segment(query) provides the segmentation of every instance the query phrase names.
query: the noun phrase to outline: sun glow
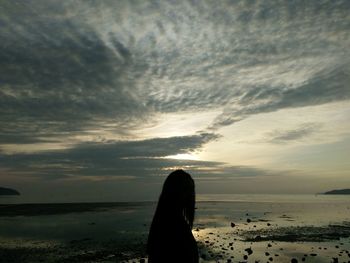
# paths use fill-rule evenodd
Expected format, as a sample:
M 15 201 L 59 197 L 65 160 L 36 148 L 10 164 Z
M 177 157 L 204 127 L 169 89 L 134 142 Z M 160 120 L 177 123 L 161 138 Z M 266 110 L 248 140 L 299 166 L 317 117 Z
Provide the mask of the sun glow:
M 178 154 L 174 155 L 171 155 L 164 157 L 167 158 L 179 160 L 199 160 L 199 157 L 195 155 L 191 154 Z

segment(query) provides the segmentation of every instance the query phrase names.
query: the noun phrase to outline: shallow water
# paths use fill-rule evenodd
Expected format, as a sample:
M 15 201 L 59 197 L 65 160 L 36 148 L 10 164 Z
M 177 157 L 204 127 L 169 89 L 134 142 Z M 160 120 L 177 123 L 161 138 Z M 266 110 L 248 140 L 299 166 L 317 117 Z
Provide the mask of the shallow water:
M 266 230 L 270 231 L 272 235 L 282 227 L 289 228 L 297 234 L 296 226 L 319 226 L 326 227 L 330 224 L 342 224 L 350 221 L 350 196 L 298 195 L 198 195 L 196 218 L 193 232 L 199 244 L 201 258 L 201 262 L 226 262 L 230 259 L 234 262 L 254 262 L 258 260 L 262 262 L 289 262 L 294 256 L 300 263 L 304 257 L 306 262 L 332 262 L 334 257 L 339 258 L 339 262 L 348 262 L 350 258 L 346 250 L 350 250 L 349 238 L 342 238 L 338 240 L 332 240 L 300 242 L 271 241 L 251 242 L 245 241 L 247 231 L 256 231 L 256 235 L 261 231 Z M 156 204 L 152 202 L 146 203 L 116 203 L 108 207 L 95 207 L 91 210 L 82 211 L 70 204 L 65 204 L 64 213 L 52 205 L 41 206 L 43 210 L 50 208 L 51 213 L 47 215 L 42 211 L 36 215 L 21 211 L 13 211 L 12 216 L 2 216 L 5 212 L 4 208 L 0 208 L 0 253 L 5 262 L 36 262 L 40 260 L 47 262 L 63 262 L 68 260 L 72 262 L 116 262 L 127 261 L 132 262 L 146 257 L 144 249 L 150 224 Z M 320 230 L 316 228 L 309 228 L 310 235 Z M 253 253 L 249 254 L 246 248 L 251 248 Z M 231 228 L 231 222 L 236 225 Z M 246 261 L 243 256 L 249 256 Z M 88 208 L 90 204 L 83 204 Z

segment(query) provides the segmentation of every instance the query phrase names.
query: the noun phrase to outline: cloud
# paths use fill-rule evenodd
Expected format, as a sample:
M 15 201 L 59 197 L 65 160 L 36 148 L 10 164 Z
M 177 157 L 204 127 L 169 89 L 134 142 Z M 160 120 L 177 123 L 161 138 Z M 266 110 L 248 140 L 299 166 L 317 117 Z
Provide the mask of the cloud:
M 239 177 L 243 178 L 261 176 L 274 176 L 283 173 L 254 167 L 244 166 L 234 166 L 221 162 L 170 159 L 165 156 L 188 153 L 200 150 L 204 144 L 210 141 L 216 140 L 218 136 L 214 134 L 201 134 L 199 135 L 164 138 L 136 141 L 129 141 L 98 143 L 83 143 L 72 148 L 37 153 L 15 154 L 4 154 L 0 156 L 0 160 L 3 168 L 9 174 L 19 175 L 23 173 L 25 177 L 31 177 L 50 180 L 79 180 L 83 179 L 100 180 L 113 180 L 115 179 L 127 181 L 138 179 L 144 181 L 157 180 L 171 171 L 175 169 L 185 169 L 191 173 L 194 177 L 204 181 L 209 180 L 213 177 L 226 180 Z M 289 172 L 283 172 L 284 175 Z
M 267 134 L 266 136 L 266 140 L 271 143 L 281 144 L 296 141 L 298 141 L 308 137 L 316 132 L 320 130 L 321 124 L 319 123 L 305 123 L 294 129 L 286 130 L 276 130 Z
M 203 112 L 209 109 L 223 109 L 223 113 L 209 127 L 215 130 L 255 114 L 274 111 L 285 108 L 320 104 L 338 100 L 349 99 L 349 19 L 347 1 L 327 2 L 320 4 L 314 1 L 302 5 L 295 3 L 286 5 L 284 1 L 270 2 L 225 2 L 219 3 L 163 2 L 131 3 L 122 1 L 97 3 L 82 1 L 59 3 L 43 1 L 10 3 L 2 3 L 0 36 L 2 40 L 0 55 L 1 66 L 0 95 L 0 142 L 13 142 L 60 141 L 76 133 L 110 129 L 117 133 L 130 133 L 146 123 L 154 121 L 157 114 L 183 112 Z
M 50 178 L 68 178 L 78 176 L 134 176 L 141 177 L 159 173 L 159 171 L 167 167 L 208 165 L 213 163 L 207 162 L 183 161 L 163 158 L 170 155 L 188 153 L 200 150 L 203 145 L 210 141 L 216 140 L 218 136 L 214 134 L 199 134 L 199 135 L 153 139 L 137 141 L 123 141 L 99 143 L 82 143 L 71 148 L 57 150 L 28 153 L 4 154 L 0 155 L 2 167 L 19 171 L 29 172 L 34 175 Z
M 222 1 L 218 2 L 164 1 L 131 2 L 127 1 L 72 1 L 58 2 L 39 0 L 5 2 L 0 4 L 0 147 L 6 144 L 58 144 L 65 149 L 8 154 L 2 151 L 0 156 L 1 168 L 8 169 L 15 173 L 30 173 L 41 178 L 66 179 L 84 177 L 150 178 L 177 167 L 184 167 L 202 178 L 217 177 L 276 175 L 276 172 L 253 167 L 233 166 L 218 162 L 170 159 L 166 156 L 202 150 L 205 144 L 218 139 L 219 129 L 254 115 L 284 109 L 317 105 L 350 99 L 349 1 L 310 1 L 306 2 L 264 1 Z M 185 113 L 195 119 L 198 112 L 210 112 L 222 112 L 216 119 L 209 118 L 207 132 L 189 136 L 147 139 L 138 131 L 147 125 L 151 126 L 160 119 L 158 115 Z M 291 130 L 277 131 L 268 135 L 270 143 L 280 143 L 303 139 L 317 131 L 318 127 L 312 125 Z
M 308 106 L 319 105 L 336 101 L 349 100 L 350 98 L 350 89 L 348 85 L 350 78 L 350 65 L 343 65 L 334 69 L 330 72 L 327 71 L 319 73 L 307 82 L 303 83 L 298 87 L 286 89 L 278 87 L 259 87 L 253 88 L 247 92 L 239 99 L 237 104 L 225 108 L 222 114 L 217 117 L 209 128 L 211 130 L 215 130 L 223 126 L 229 125 L 255 114 L 271 112 L 276 111 L 281 109 L 303 107 Z
M 121 131 L 144 122 L 153 114 L 137 99 L 137 92 L 133 91 L 134 87 L 132 74 L 138 74 L 137 70 L 130 70 L 132 63 L 132 55 L 128 48 L 117 40 L 113 40 L 113 50 L 87 25 L 74 23 L 66 14 L 67 10 L 64 5 L 41 2 L 36 2 L 29 5 L 25 3 L 18 3 L 17 8 L 8 5 L 3 8 L 0 21 L 4 28 L 0 33 L 3 40 L 0 55 L 1 64 L 0 99 L 0 141 L 7 143 L 15 142 L 20 143 L 54 140 L 59 140 L 65 136 L 105 127 L 113 124 Z M 138 64 L 136 68 L 143 69 L 142 65 Z M 21 15 L 21 21 L 15 18 Z M 46 11 L 48 15 L 40 13 Z

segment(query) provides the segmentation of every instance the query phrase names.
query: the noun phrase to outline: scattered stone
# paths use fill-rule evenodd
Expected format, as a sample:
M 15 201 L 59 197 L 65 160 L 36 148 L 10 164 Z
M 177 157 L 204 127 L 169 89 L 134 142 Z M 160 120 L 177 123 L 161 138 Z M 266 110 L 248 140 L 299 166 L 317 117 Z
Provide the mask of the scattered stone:
M 250 223 L 251 221 L 252 220 L 248 218 L 247 221 L 247 223 Z
M 231 222 L 231 226 L 232 228 L 236 226 L 235 223 Z
M 298 260 L 294 258 L 292 258 L 291 261 L 291 263 L 298 263 Z

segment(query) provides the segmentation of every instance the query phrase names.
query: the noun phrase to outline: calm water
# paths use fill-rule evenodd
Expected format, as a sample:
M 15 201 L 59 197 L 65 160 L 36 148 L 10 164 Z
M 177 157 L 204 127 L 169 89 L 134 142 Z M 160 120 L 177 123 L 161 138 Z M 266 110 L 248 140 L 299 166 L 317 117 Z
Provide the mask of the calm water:
M 271 228 L 303 226 L 326 226 L 330 224 L 340 224 L 344 222 L 350 222 L 350 196 L 302 195 L 198 195 L 194 234 L 199 243 L 203 245 L 200 251 L 203 255 L 202 262 L 215 262 L 219 259 L 223 262 L 232 257 L 233 260 L 243 260 L 245 246 L 256 249 L 249 259 L 260 260 L 264 255 L 267 243 L 263 242 L 251 243 L 242 241 L 241 232 L 266 228 L 268 221 Z M 113 253 L 123 253 L 124 258 L 136 258 L 142 256 L 144 246 L 156 203 L 130 203 L 96 211 L 80 212 L 69 211 L 69 213 L 31 216 L 1 216 L 0 208 L 0 247 L 9 250 L 15 247 L 32 248 L 49 248 L 53 246 L 74 247 L 74 250 L 65 252 L 74 254 L 85 253 L 87 249 L 95 251 L 110 248 L 109 253 L 102 261 L 97 259 L 87 262 L 112 262 L 119 261 L 114 258 L 108 261 L 108 256 L 113 258 Z M 303 254 L 310 253 L 319 247 L 329 247 L 317 252 L 317 258 L 310 256 L 306 258 L 306 262 L 331 262 L 332 257 L 340 252 L 333 249 L 340 240 L 323 242 L 321 246 L 316 242 L 280 242 L 275 244 L 276 252 L 269 248 L 275 257 L 273 262 L 290 262 L 290 257 L 297 257 L 301 259 Z M 341 240 L 341 247 L 345 250 L 350 250 L 350 244 L 348 239 Z M 2 198 L 0 203 L 19 203 L 20 199 L 12 198 L 8 199 Z M 235 242 L 235 248 L 226 252 L 225 243 Z M 49 262 L 55 262 L 55 252 L 50 252 L 50 260 L 44 259 Z M 138 247 L 138 254 L 133 254 L 133 247 Z M 231 228 L 231 222 L 236 224 L 236 228 Z M 344 251 L 344 263 L 347 255 Z M 211 247 L 205 246 L 213 242 Z M 248 218 L 253 223 L 247 223 Z

